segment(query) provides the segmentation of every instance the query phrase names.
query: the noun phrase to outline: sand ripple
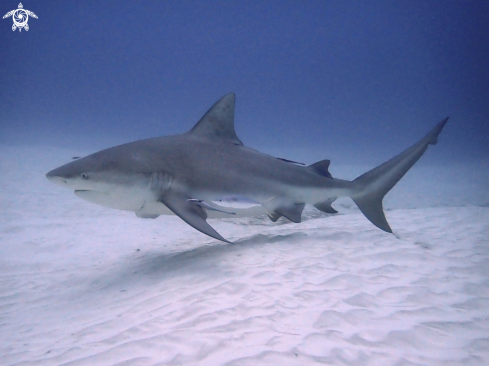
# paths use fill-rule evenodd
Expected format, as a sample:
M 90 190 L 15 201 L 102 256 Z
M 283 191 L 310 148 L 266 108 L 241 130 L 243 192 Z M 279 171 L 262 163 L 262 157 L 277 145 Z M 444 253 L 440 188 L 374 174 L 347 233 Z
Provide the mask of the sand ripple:
M 389 211 L 389 219 L 398 237 L 378 231 L 359 214 L 330 217 L 312 216 L 302 224 L 252 225 L 244 219 L 236 223 L 229 220 L 211 222 L 222 235 L 237 242 L 232 246 L 206 238 L 172 216 L 150 221 L 138 220 L 127 213 L 92 211 L 89 205 L 79 208 L 83 213 L 75 219 L 55 213 L 56 220 L 40 216 L 25 219 L 23 227 L 16 221 L 4 223 L 1 230 L 0 283 L 0 354 L 2 365 L 345 365 L 489 365 L 489 222 L 489 207 L 438 208 Z M 97 224 L 97 215 L 104 218 L 103 225 Z

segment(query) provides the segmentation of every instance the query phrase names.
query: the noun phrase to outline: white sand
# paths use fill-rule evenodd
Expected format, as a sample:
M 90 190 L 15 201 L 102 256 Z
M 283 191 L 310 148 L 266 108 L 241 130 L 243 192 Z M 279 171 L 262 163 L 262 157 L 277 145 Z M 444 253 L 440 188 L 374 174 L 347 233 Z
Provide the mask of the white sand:
M 388 219 L 397 236 L 387 234 L 374 227 L 345 199 L 335 205 L 342 214 L 330 217 L 310 210 L 301 225 L 280 221 L 275 224 L 264 218 L 212 220 L 210 224 L 235 245 L 218 242 L 192 229 L 176 217 L 161 217 L 155 220 L 138 219 L 134 214 L 95 206 L 48 182 L 43 175 L 78 154 L 64 149 L 2 146 L 0 150 L 0 365 L 411 365 L 489 365 L 489 206 L 487 166 L 436 168 L 417 165 L 389 195 L 386 203 Z M 335 167 L 333 161 L 331 171 L 338 177 L 351 178 L 368 167 Z

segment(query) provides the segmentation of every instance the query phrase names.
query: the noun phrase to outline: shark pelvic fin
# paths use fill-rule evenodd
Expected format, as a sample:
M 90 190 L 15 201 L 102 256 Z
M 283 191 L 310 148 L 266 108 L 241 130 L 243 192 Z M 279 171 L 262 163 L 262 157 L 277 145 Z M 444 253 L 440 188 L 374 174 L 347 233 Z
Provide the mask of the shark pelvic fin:
M 300 204 L 284 205 L 279 207 L 274 211 L 285 217 L 291 221 L 295 223 L 300 223 L 301 221 L 301 215 L 305 205 L 304 203 L 298 203 Z
M 276 212 L 272 212 L 274 213 L 269 213 L 268 216 L 272 222 L 276 222 L 281 216 L 282 218 L 282 215 Z
M 189 132 L 190 134 L 226 140 L 237 145 L 243 146 L 243 143 L 239 139 L 236 134 L 234 126 L 235 94 L 233 93 L 229 93 L 216 102 L 197 123 Z
M 291 201 L 281 197 L 277 197 L 269 201 L 264 204 L 265 209 L 270 213 L 268 215 L 271 220 L 275 222 L 282 216 L 286 217 L 286 218 L 295 223 L 301 223 L 301 218 L 302 212 L 305 206 L 305 203 L 295 203 Z
M 165 195 L 160 201 L 168 207 L 172 212 L 197 230 L 213 238 L 229 243 L 232 243 L 225 239 L 206 222 L 207 215 L 203 208 L 193 202 L 189 202 L 187 197 L 176 195 Z

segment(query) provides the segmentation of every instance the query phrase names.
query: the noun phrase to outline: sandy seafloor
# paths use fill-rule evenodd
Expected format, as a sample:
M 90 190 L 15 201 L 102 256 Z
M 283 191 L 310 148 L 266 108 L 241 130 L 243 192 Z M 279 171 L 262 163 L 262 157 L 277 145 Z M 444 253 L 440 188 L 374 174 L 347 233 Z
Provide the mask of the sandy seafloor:
M 45 180 L 44 173 L 68 161 L 81 152 L 45 147 L 0 146 L 0 365 L 430 365 L 489 365 L 489 165 L 480 163 L 441 166 L 418 163 L 385 199 L 386 215 L 396 235 L 384 233 L 369 223 L 347 198 L 334 204 L 341 213 L 332 217 L 307 208 L 301 225 L 259 218 L 209 220 L 212 226 L 235 245 L 225 244 L 201 234 L 176 217 L 162 216 L 155 220 L 139 219 L 132 213 L 100 207 L 81 200 L 72 193 Z M 350 179 L 372 167 L 338 166 L 332 161 L 331 170 L 334 176 Z

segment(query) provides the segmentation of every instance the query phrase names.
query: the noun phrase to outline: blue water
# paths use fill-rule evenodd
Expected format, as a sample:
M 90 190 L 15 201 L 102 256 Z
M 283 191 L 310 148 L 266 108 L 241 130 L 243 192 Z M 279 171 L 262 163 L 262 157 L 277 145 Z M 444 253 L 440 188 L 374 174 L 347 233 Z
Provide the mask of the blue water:
M 426 364 L 489 365 L 487 210 L 489 194 L 489 1 L 444 0 L 204 0 L 84 1 L 21 0 L 24 7 L 38 16 L 28 18 L 29 31 L 12 31 L 13 18 L 0 19 L 0 319 L 0 352 L 3 364 L 128 364 L 134 362 L 280 364 Z M 333 177 L 352 179 L 409 147 L 445 117 L 451 116 L 439 140 L 384 199 L 385 212 L 397 237 L 382 232 L 360 216 L 352 200 L 339 198 L 334 204 L 340 215 L 322 218 L 307 208 L 302 225 L 273 223 L 264 217 L 247 221 L 213 220 L 212 227 L 237 245 L 218 244 L 174 216 L 142 221 L 134 215 L 90 204 L 43 178 L 45 173 L 79 156 L 136 139 L 181 133 L 190 129 L 214 102 L 230 91 L 237 93 L 235 128 L 243 144 L 280 157 L 307 163 L 330 158 Z M 17 8 L 19 0 L 0 1 L 0 16 Z
M 2 19 L 0 27 L 0 143 L 62 146 L 98 149 L 133 140 L 188 131 L 215 101 L 230 91 L 237 94 L 236 131 L 246 145 L 287 158 L 308 163 L 327 158 L 339 163 L 380 163 L 415 142 L 445 116 L 451 117 L 438 146 L 423 158 L 425 163 L 472 162 L 489 158 L 489 3 L 458 1 L 252 1 L 146 1 L 110 1 L 29 1 L 22 4 L 39 18 L 29 18 L 29 31 L 12 31 L 12 18 Z M 17 7 L 17 2 L 1 3 L 3 14 Z

